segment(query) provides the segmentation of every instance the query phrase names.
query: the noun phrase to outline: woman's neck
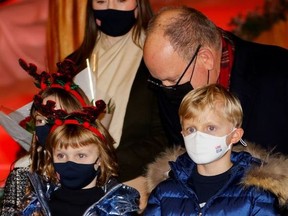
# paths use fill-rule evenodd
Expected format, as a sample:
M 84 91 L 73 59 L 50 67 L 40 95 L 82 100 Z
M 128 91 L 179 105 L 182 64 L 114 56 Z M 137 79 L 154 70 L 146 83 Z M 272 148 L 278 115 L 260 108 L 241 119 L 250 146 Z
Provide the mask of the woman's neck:
M 103 33 L 102 34 L 103 38 L 106 44 L 110 46 L 114 45 L 114 44 L 123 38 L 123 36 L 114 37 L 107 35 Z

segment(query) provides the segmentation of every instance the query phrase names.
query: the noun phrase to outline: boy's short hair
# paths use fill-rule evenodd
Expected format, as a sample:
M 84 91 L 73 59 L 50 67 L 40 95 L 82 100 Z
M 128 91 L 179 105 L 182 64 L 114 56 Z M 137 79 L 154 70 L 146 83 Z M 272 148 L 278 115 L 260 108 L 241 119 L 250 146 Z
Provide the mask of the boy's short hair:
M 184 119 L 188 119 L 195 118 L 198 114 L 198 113 L 202 111 L 208 107 L 211 109 L 217 109 L 217 112 L 222 114 L 224 118 L 230 122 L 236 127 L 241 127 L 243 115 L 242 107 L 238 98 L 228 91 L 225 88 L 218 84 L 212 84 L 199 88 L 195 89 L 189 92 L 183 99 L 180 105 L 179 110 L 179 114 L 181 125 L 183 120 Z

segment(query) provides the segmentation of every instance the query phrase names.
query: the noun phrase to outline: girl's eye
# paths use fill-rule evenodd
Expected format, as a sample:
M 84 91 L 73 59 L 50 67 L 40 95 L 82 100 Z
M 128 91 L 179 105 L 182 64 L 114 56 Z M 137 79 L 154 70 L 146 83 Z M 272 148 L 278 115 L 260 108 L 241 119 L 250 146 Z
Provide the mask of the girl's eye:
M 36 116 L 35 125 L 38 126 L 42 126 L 46 124 L 47 123 L 45 118 L 37 118 Z
M 63 159 L 64 157 L 64 155 L 60 153 L 55 156 L 59 159 Z
M 85 158 L 87 156 L 84 154 L 79 154 L 79 156 L 78 154 L 79 158 Z

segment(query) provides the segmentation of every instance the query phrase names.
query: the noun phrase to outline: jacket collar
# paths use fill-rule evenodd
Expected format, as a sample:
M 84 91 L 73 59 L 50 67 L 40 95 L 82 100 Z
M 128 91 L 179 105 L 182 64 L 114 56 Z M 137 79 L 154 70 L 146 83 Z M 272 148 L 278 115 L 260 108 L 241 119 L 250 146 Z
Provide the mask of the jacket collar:
M 248 147 L 244 147 L 240 145 L 233 146 L 232 161 L 235 165 L 236 169 L 242 167 L 246 169 L 245 175 L 242 177 L 241 184 L 245 187 L 255 186 L 271 192 L 277 196 L 279 201 L 280 206 L 287 206 L 288 200 L 288 157 L 279 153 L 273 154 L 254 144 L 248 144 Z M 168 150 L 163 153 L 152 163 L 148 165 L 147 174 L 147 189 L 149 194 L 153 190 L 155 186 L 169 177 L 168 173 L 171 168 L 175 174 L 175 176 L 185 182 L 190 175 L 195 165 L 183 148 L 179 147 L 176 147 Z M 247 165 L 249 165 L 250 169 L 247 169 Z M 235 169 L 232 171 L 238 173 Z

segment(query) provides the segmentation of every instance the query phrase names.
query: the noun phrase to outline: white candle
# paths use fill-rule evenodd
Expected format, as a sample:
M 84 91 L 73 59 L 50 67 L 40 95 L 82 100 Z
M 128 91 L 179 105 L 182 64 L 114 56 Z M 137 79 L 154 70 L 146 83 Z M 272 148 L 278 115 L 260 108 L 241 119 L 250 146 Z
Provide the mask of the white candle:
M 89 59 L 86 59 L 87 68 L 88 68 L 89 84 L 90 90 L 92 97 L 92 102 L 95 107 L 95 97 L 94 92 L 95 90 L 93 84 L 92 76 L 92 72 L 90 66 Z

